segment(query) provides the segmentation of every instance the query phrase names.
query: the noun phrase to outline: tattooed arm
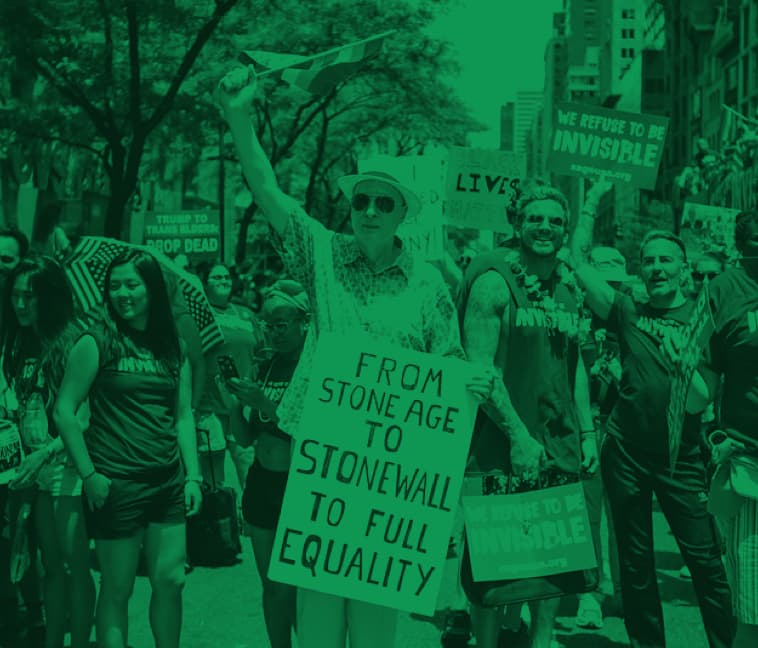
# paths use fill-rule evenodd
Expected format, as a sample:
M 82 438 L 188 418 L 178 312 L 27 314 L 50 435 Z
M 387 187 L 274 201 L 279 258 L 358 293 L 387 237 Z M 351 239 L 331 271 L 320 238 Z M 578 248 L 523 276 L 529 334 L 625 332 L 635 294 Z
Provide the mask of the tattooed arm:
M 488 416 L 509 439 L 511 444 L 511 459 L 512 471 L 516 474 L 538 471 L 544 452 L 542 446 L 531 436 L 515 410 L 508 391 L 502 378 L 504 367 L 497 367 L 497 351 L 500 344 L 507 345 L 510 307 L 510 292 L 504 279 L 497 272 L 489 271 L 480 276 L 472 286 L 466 307 L 463 329 L 463 343 L 468 359 L 472 362 L 493 367 L 497 376 L 491 399 L 482 406 Z

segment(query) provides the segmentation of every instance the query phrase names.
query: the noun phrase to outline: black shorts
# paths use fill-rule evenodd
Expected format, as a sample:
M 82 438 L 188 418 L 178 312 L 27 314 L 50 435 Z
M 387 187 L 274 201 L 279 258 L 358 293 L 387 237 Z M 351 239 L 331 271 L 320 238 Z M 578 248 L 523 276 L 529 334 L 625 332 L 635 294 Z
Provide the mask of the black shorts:
M 140 481 L 110 477 L 111 482 L 109 494 L 103 506 L 95 511 L 91 511 L 86 496 L 82 494 L 86 528 L 90 537 L 94 539 L 119 539 L 131 537 L 152 523 L 182 523 L 186 519 L 183 470 L 181 466 L 176 469 L 172 469 L 164 480 Z
M 276 529 L 279 520 L 288 476 L 288 471 L 271 471 L 260 465 L 259 461 L 254 461 L 248 472 L 241 504 L 243 517 L 247 523 L 255 527 L 272 530 Z

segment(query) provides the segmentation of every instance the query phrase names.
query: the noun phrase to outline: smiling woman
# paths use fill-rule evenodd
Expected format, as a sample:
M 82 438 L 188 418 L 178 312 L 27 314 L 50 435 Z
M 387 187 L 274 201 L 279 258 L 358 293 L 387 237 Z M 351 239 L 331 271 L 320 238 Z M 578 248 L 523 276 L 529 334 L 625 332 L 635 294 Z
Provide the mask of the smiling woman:
M 86 501 L 85 516 L 89 534 L 94 540 L 102 576 L 97 612 L 97 639 L 99 645 L 125 645 L 127 610 L 142 544 L 153 592 L 151 623 L 157 646 L 179 646 L 186 546 L 185 516 L 198 513 L 201 501 L 200 481 L 191 402 L 191 379 L 189 365 L 179 340 L 168 294 L 159 263 L 147 252 L 130 252 L 114 259 L 105 272 L 106 308 L 103 318 L 82 336 L 71 350 L 53 415 L 82 481 Z M 74 415 L 80 404 L 89 398 L 92 414 L 85 441 L 84 428 Z

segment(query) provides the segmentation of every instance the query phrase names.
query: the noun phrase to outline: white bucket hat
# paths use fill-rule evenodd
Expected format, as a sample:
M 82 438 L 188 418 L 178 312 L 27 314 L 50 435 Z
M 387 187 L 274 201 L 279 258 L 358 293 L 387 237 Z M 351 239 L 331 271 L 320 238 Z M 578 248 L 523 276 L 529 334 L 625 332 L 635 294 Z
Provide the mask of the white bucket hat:
M 402 195 L 407 207 L 406 218 L 412 218 L 418 214 L 422 208 L 422 203 L 414 191 L 402 184 L 389 174 L 379 171 L 369 171 L 359 174 L 342 176 L 338 181 L 338 186 L 348 199 L 352 199 L 355 186 L 359 183 L 365 181 L 379 181 L 393 187 Z

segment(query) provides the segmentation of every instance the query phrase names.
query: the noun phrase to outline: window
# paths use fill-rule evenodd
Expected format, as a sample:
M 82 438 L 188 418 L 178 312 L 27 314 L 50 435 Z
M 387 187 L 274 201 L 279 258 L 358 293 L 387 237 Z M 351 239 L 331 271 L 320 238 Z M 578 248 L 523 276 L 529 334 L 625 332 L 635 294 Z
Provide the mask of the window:
M 633 29 L 629 29 L 628 32 L 629 32 L 629 36 L 627 36 L 631 39 L 634 39 L 635 37 L 635 30 Z
M 726 86 L 728 90 L 732 90 L 737 88 L 738 80 L 738 73 L 737 66 L 738 65 L 734 64 L 727 68 L 726 73 Z
M 629 19 L 631 20 L 635 18 L 635 10 L 633 9 L 626 9 L 621 12 L 622 19 Z
M 695 93 L 692 96 L 692 118 L 697 119 L 701 118 L 701 108 L 702 98 L 701 89 L 697 89 Z
M 629 57 L 632 58 L 635 56 L 635 49 L 633 48 L 629 48 Z
M 621 57 L 623 58 L 627 58 L 628 56 L 628 49 L 626 48 L 622 48 L 621 51 Z

